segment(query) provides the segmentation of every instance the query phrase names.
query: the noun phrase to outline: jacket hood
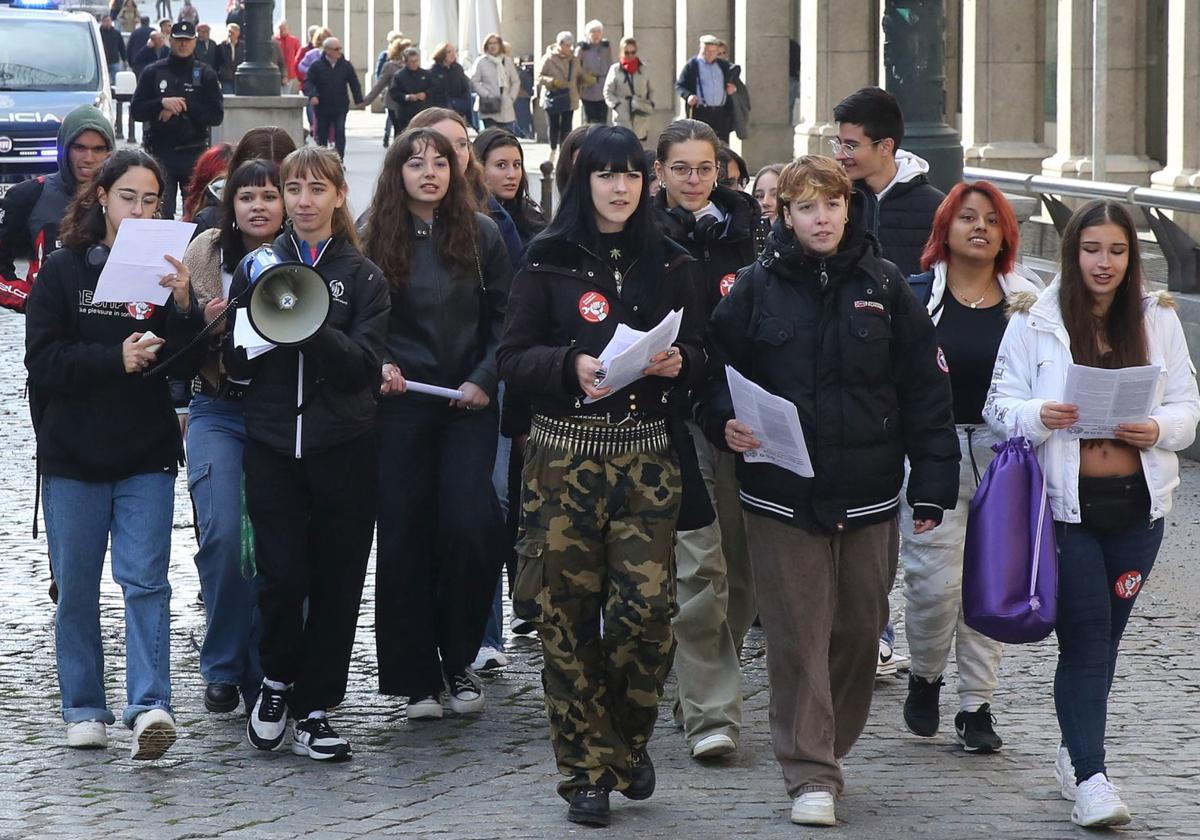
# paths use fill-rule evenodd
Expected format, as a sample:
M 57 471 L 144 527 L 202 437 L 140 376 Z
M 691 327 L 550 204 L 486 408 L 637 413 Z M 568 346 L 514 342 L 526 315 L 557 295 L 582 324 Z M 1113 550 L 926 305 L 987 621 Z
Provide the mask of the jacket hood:
M 99 109 L 90 105 L 81 105 L 69 112 L 60 124 L 57 136 L 58 164 L 59 174 L 68 195 L 73 195 L 77 186 L 76 181 L 70 167 L 68 150 L 71 143 L 83 132 L 89 130 L 97 131 L 104 138 L 109 152 L 115 149 L 115 140 L 113 128 L 107 119 Z
M 778 218 L 773 225 L 760 259 L 768 267 L 773 261 L 787 274 L 794 277 L 818 277 L 822 263 L 827 270 L 831 270 L 834 277 L 848 271 L 866 255 L 873 251 L 872 244 L 861 225 L 851 216 L 837 252 L 829 257 L 822 258 L 807 254 L 789 228 Z
M 1010 272 L 996 277 L 1006 300 L 1010 301 L 1010 312 L 1014 301 L 1019 295 L 1023 301 L 1026 295 L 1035 300 L 1042 289 L 1040 283 L 1035 282 L 1024 273 L 1015 269 Z M 943 308 L 943 303 L 948 283 L 948 264 L 944 261 L 939 261 L 929 270 L 932 275 L 930 296 L 927 305 L 927 309 L 935 325 L 939 323 Z
M 881 200 L 895 185 L 912 182 L 920 177 L 927 180 L 927 174 L 930 169 L 928 162 L 922 158 L 906 150 L 898 149 L 896 155 L 897 173 L 881 193 L 877 195 Z
M 1010 315 L 1018 313 L 1027 313 L 1039 315 L 1054 325 L 1061 325 L 1062 319 L 1059 298 L 1061 286 L 1061 275 L 1056 275 L 1050 284 L 1040 292 L 1019 292 L 1009 297 L 1007 310 Z M 1177 305 L 1175 298 L 1168 290 L 1149 291 L 1143 295 L 1143 312 L 1154 306 L 1166 309 L 1175 309 Z
M 759 209 L 756 201 L 749 194 L 718 185 L 711 195 L 711 201 L 727 216 L 723 222 L 724 230 L 720 236 L 721 240 L 732 241 L 752 237 L 759 217 Z M 665 234 L 674 241 L 681 242 L 687 238 L 683 223 L 679 218 L 668 210 L 665 190 L 660 190 L 652 200 L 656 219 Z

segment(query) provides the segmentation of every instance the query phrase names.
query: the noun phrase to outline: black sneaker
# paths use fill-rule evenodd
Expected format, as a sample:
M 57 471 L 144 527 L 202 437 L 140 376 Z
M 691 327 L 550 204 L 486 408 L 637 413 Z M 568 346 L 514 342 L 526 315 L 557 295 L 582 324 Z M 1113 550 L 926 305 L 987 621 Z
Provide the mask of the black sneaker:
M 307 718 L 296 722 L 293 729 L 292 752 L 297 755 L 306 756 L 316 760 L 341 761 L 352 758 L 352 749 L 350 743 L 335 732 L 325 716 Z
M 995 716 L 990 713 L 990 705 L 985 703 L 975 712 L 960 711 L 955 718 L 956 741 L 963 746 L 965 751 L 975 753 L 994 753 L 1002 748 L 1002 740 L 994 730 Z
M 910 672 L 909 677 L 908 693 L 904 706 L 903 715 L 906 726 L 913 734 L 923 737 L 931 737 L 937 734 L 940 721 L 939 701 L 940 697 L 940 689 L 944 684 L 941 675 L 931 682 Z
M 630 761 L 630 770 L 631 776 L 630 785 L 620 792 L 629 800 L 644 800 L 650 798 L 655 790 L 656 778 L 654 767 L 646 750 L 642 749 L 632 753 Z
M 575 823 L 600 827 L 609 826 L 610 817 L 609 791 L 602 787 L 587 785 L 576 789 L 571 798 L 568 811 L 568 820 Z
M 276 690 L 264 683 L 247 723 L 247 737 L 252 746 L 258 749 L 268 751 L 276 749 L 282 742 L 287 728 L 287 715 L 286 690 Z
M 447 680 L 449 691 L 449 703 L 451 710 L 457 714 L 476 714 L 482 712 L 485 706 L 482 682 L 469 667 L 461 673 L 448 675 Z

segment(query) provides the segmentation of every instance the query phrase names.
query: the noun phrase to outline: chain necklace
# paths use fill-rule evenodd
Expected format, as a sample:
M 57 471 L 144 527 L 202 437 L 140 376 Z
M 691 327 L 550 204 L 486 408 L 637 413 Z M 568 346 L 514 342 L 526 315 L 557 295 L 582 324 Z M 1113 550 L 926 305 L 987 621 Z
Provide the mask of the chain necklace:
M 987 297 L 990 289 L 985 287 L 983 294 L 976 301 L 971 301 L 957 290 L 947 281 L 947 283 L 955 297 L 959 300 L 961 304 L 972 309 L 977 309 Z

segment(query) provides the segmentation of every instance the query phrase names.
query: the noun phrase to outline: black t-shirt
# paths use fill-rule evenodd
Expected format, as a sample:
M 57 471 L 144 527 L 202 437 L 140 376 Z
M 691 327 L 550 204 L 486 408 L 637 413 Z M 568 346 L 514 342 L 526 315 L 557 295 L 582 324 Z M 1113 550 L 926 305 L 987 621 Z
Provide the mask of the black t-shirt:
M 960 303 L 947 287 L 945 292 L 941 317 L 937 326 L 937 337 L 948 364 L 953 396 L 953 411 L 956 424 L 979 424 L 983 422 L 982 411 L 989 387 L 998 350 L 1007 325 L 1004 301 L 990 307 L 973 309 Z

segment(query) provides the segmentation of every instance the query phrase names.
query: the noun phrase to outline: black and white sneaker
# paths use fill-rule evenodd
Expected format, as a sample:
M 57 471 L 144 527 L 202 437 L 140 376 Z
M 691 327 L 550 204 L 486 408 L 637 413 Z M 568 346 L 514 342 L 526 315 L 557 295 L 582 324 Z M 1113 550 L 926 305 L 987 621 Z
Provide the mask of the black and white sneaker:
M 449 675 L 447 679 L 449 690 L 449 703 L 451 710 L 458 714 L 472 714 L 481 712 L 485 705 L 482 683 L 472 669 L 466 668 L 462 673 Z
M 990 705 L 985 703 L 977 711 L 971 712 L 962 711 L 957 714 L 955 720 L 956 739 L 963 747 L 965 751 L 975 753 L 992 753 L 1001 749 L 1002 741 L 993 728 L 996 719 L 990 712 Z
M 247 737 L 251 745 L 260 750 L 269 751 L 277 749 L 283 741 L 287 727 L 287 689 L 279 690 L 272 688 L 264 682 L 260 693 L 247 721 Z
M 297 755 L 306 756 L 316 760 L 342 761 L 352 758 L 352 751 L 350 743 L 335 732 L 325 716 L 318 716 L 296 721 L 293 730 L 292 752 Z

